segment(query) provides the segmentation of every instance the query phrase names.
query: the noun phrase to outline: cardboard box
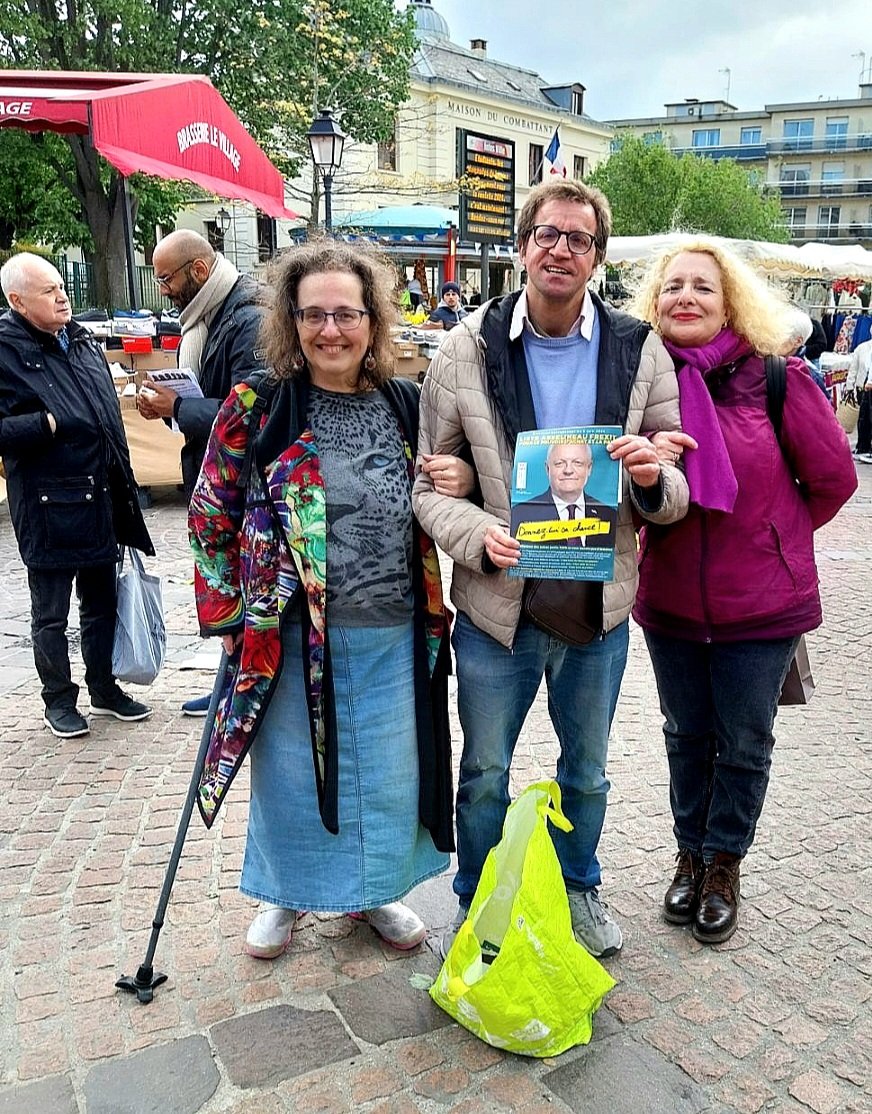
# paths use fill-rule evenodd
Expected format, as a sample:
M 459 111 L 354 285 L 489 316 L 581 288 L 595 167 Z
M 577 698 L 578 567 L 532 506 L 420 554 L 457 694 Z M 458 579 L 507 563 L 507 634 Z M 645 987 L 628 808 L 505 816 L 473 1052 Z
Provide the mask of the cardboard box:
M 430 360 L 423 357 L 415 356 L 411 358 L 398 359 L 396 364 L 395 375 L 410 379 L 417 382 L 421 382 L 429 366 Z
M 408 341 L 393 341 L 395 355 L 397 360 L 413 359 L 419 355 L 418 345 Z
M 178 368 L 177 351 L 168 351 L 152 349 L 143 353 L 131 353 L 118 349 L 108 349 L 106 353 L 107 360 L 111 363 L 116 363 L 131 369 L 138 374 L 153 369 Z

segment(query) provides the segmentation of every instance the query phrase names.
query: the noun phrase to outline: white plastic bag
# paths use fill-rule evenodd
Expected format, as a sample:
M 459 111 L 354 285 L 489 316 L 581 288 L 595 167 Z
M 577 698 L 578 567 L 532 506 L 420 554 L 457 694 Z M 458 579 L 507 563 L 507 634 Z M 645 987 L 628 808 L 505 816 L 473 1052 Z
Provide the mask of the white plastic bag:
M 122 551 L 117 578 L 117 608 L 112 660 L 112 672 L 116 679 L 140 685 L 147 685 L 153 682 L 162 667 L 166 648 L 166 634 L 162 606 L 160 577 L 146 574 L 139 551 L 126 546 Z

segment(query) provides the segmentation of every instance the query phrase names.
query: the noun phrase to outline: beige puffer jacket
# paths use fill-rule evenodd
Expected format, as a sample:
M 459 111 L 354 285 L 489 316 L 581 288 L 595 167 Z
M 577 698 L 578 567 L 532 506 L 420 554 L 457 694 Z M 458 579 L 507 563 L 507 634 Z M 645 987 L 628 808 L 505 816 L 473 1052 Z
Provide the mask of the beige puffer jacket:
M 484 306 L 451 331 L 432 362 L 422 390 L 418 453 L 453 453 L 470 444 L 483 500 L 481 508 L 467 500 L 438 495 L 429 477 L 419 470 L 413 491 L 414 510 L 423 528 L 454 561 L 451 601 L 481 629 L 507 647 L 512 646 L 520 616 L 524 580 L 508 577 L 504 571 L 482 572 L 485 529 L 492 524 L 508 529 L 514 445 L 508 445 L 505 431 L 489 399 L 483 353 L 478 342 Z M 678 386 L 671 359 L 653 331 L 645 340 L 630 397 L 625 432 L 631 434 L 680 429 Z M 632 487 L 626 475 L 617 528 L 614 581 L 604 585 L 604 630 L 609 631 L 628 617 L 637 587 L 636 540 L 631 511 Z M 671 465 L 661 465 L 663 498 L 657 512 L 646 512 L 633 500 L 640 515 L 653 522 L 665 524 L 681 519 L 688 510 L 688 490 L 683 471 Z

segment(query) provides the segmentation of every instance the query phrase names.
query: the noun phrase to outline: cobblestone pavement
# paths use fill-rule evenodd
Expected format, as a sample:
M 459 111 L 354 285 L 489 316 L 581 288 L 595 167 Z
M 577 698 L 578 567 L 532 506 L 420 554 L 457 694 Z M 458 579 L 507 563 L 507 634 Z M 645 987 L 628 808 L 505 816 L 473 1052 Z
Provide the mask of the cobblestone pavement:
M 155 963 L 170 978 L 147 1007 L 113 989 L 119 973 L 134 974 L 145 952 L 153 913 L 202 726 L 179 715 L 181 700 L 206 690 L 211 678 L 179 668 L 200 646 L 194 620 L 181 498 L 174 492 L 158 494 L 148 517 L 160 556 L 152 563 L 164 578 L 170 645 L 169 662 L 148 694 L 156 713 L 141 726 L 96 719 L 89 737 L 62 742 L 45 731 L 29 645 L 28 596 L 6 509 L 0 508 L 0 728 L 4 775 L 0 822 L 0 1114 L 263 1114 L 358 1111 L 374 1114 L 527 1112 L 722 1111 L 839 1114 L 872 1110 L 872 878 L 870 843 L 872 808 L 872 467 L 860 465 L 862 488 L 850 506 L 818 538 L 827 624 L 809 638 L 818 691 L 809 707 L 785 710 L 778 720 L 773 780 L 755 845 L 744 865 L 741 929 L 725 946 L 706 948 L 660 919 L 659 906 L 673 859 L 665 758 L 653 680 L 638 630 L 632 632 L 631 653 L 611 749 L 612 790 L 602 849 L 606 897 L 624 927 L 625 947 L 607 966 L 619 983 L 597 1015 L 592 1044 L 546 1062 L 503 1055 L 451 1023 L 409 979 L 438 969 L 433 949 L 454 908 L 447 876 L 422 886 L 410 899 L 432 928 L 428 946 L 401 958 L 381 945 L 368 927 L 345 918 L 307 915 L 287 956 L 270 964 L 243 955 L 242 939 L 254 906 L 236 890 L 244 843 L 247 786 L 237 783 L 215 831 L 193 821 Z M 523 734 L 514 769 L 515 788 L 553 772 L 556 747 L 541 694 Z

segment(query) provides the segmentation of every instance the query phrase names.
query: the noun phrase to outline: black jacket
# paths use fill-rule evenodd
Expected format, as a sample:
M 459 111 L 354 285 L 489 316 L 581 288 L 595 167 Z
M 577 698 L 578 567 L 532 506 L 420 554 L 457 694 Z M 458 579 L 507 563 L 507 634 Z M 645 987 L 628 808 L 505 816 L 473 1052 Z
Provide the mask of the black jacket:
M 220 407 L 234 386 L 265 370 L 262 351 L 259 344 L 260 326 L 264 311 L 263 288 L 249 276 L 240 276 L 211 322 L 200 363 L 199 381 L 204 397 L 196 399 L 184 399 L 178 405 L 175 416 L 178 425 L 187 440 L 181 452 L 182 475 L 186 494 L 190 498 L 200 470 L 213 423 Z
M 69 349 L 65 354 L 55 336 L 35 328 L 12 310 L 0 316 L 0 452 L 5 464 L 10 511 L 22 559 L 29 568 L 74 568 L 115 562 L 119 545 L 131 545 L 149 554 L 155 553 L 141 513 L 116 392 L 102 350 L 86 329 L 73 322 L 68 325 Z M 58 427 L 53 435 L 46 415 L 51 412 Z

